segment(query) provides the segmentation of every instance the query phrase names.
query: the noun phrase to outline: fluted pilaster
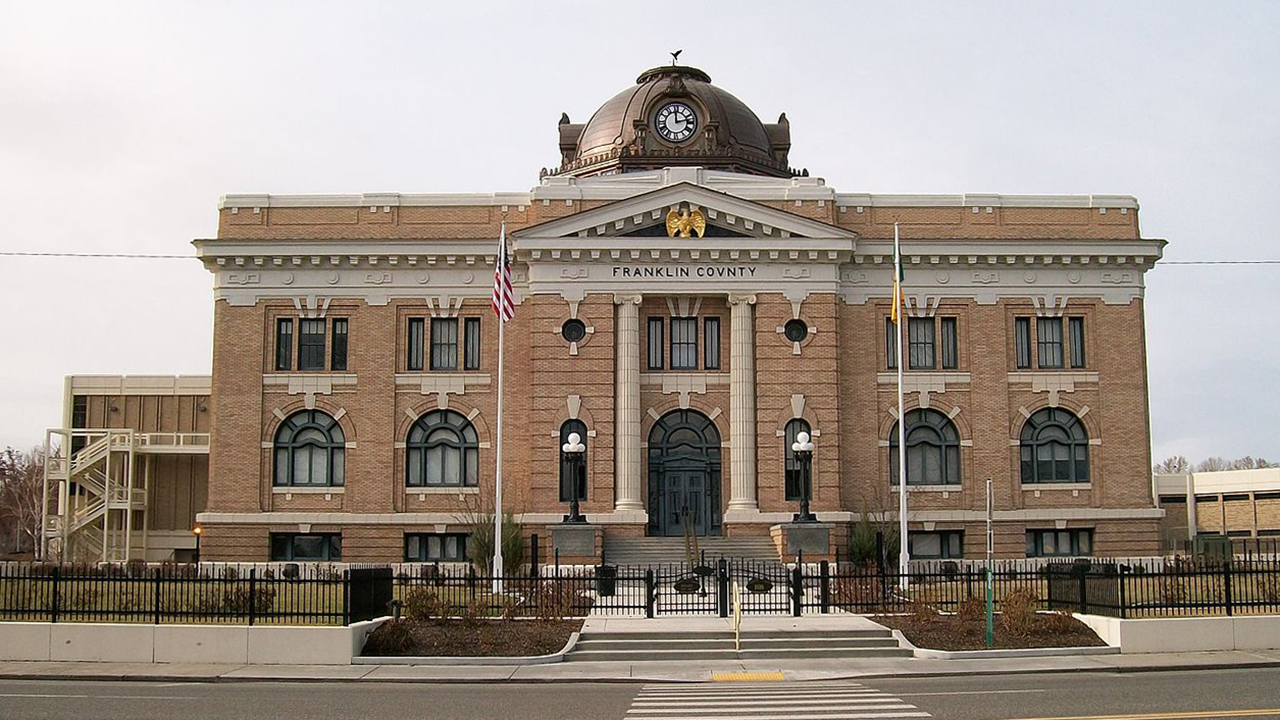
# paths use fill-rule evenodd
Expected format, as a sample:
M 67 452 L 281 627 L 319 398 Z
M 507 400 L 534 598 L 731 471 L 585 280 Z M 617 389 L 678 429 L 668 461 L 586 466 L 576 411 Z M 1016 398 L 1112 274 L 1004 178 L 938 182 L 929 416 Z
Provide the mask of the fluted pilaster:
M 639 328 L 639 307 L 642 299 L 640 295 L 616 295 L 617 315 L 615 336 L 616 352 L 615 444 L 615 511 L 644 512 L 646 508 L 642 498 L 641 465 L 640 355 Z
M 730 295 L 728 299 L 731 310 L 731 349 L 730 392 L 731 484 L 728 511 L 757 511 L 756 430 L 755 374 L 754 353 L 754 305 L 757 298 L 753 295 Z

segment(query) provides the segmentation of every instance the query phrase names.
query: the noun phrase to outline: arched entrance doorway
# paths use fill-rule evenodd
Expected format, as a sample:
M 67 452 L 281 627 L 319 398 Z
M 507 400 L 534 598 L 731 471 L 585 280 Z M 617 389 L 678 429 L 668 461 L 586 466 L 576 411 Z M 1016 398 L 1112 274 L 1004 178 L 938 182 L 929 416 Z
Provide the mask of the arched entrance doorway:
M 720 534 L 722 529 L 720 480 L 721 476 L 721 441 L 719 433 L 711 419 L 695 410 L 675 410 L 661 417 L 651 429 L 648 444 L 649 502 L 649 534 L 657 536 L 678 536 L 684 534 L 685 523 L 698 535 Z

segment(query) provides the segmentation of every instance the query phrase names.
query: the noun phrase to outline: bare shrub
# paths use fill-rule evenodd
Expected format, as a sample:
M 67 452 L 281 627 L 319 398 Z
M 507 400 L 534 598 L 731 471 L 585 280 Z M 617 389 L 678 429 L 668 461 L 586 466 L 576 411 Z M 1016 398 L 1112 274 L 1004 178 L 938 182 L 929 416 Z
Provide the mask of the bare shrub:
M 405 655 L 413 649 L 414 643 L 409 623 L 402 621 L 388 621 L 376 628 L 368 637 L 362 653 L 368 656 L 390 656 Z
M 832 595 L 836 606 L 852 612 L 866 612 L 874 610 L 882 606 L 884 597 L 883 589 L 879 576 L 869 574 L 850 576 L 837 576 L 832 582 Z
M 1019 589 L 1005 596 L 1001 603 L 1001 625 L 1007 632 L 1016 637 L 1026 637 L 1031 634 L 1035 626 L 1039 604 L 1039 598 L 1034 592 L 1028 589 Z
M 1052 633 L 1059 635 L 1067 634 L 1073 632 L 1076 628 L 1076 622 L 1073 617 L 1071 612 L 1066 610 L 1058 610 L 1053 612 L 1045 614 L 1041 616 L 1045 629 Z
M 222 607 L 225 612 L 237 614 L 247 614 L 251 612 L 258 614 L 269 612 L 273 607 L 276 595 L 275 589 L 269 586 L 259 586 L 251 593 L 248 587 L 242 586 L 237 586 L 225 592 L 222 599 Z
M 406 617 L 415 621 L 427 621 L 443 617 L 447 609 L 447 603 L 436 593 L 434 589 L 422 587 L 415 587 L 406 595 L 404 602 L 404 609 Z
M 975 598 L 969 598 L 958 603 L 955 615 L 955 620 L 963 626 L 985 622 L 986 609 L 985 606 L 985 601 Z
M 1160 596 L 1162 604 L 1171 605 L 1179 605 L 1185 603 L 1188 597 L 1188 590 L 1185 582 L 1182 578 L 1174 576 L 1175 577 L 1167 577 L 1161 580 L 1160 589 Z

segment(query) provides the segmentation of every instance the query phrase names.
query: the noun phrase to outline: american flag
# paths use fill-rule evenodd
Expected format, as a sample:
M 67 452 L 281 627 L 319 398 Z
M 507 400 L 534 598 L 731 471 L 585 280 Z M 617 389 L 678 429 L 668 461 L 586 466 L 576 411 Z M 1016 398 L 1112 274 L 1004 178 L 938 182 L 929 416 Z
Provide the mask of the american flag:
M 494 283 L 492 299 L 492 304 L 495 315 L 504 323 L 512 319 L 514 315 L 514 300 L 512 282 L 512 275 L 505 237 L 505 222 L 501 226 L 500 246 L 495 267 Z

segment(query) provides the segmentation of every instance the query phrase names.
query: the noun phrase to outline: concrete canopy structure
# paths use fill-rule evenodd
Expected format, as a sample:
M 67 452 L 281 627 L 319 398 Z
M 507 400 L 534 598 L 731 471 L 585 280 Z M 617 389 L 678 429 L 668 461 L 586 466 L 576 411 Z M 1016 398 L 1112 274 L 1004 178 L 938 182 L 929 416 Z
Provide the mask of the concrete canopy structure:
M 1155 553 L 1161 512 L 1151 496 L 1142 277 L 1161 256 L 1164 242 L 1140 236 L 1137 201 L 1130 196 L 896 195 L 839 192 L 819 178 L 785 171 L 790 128 L 764 124 L 695 69 L 673 66 L 644 73 L 635 88 L 607 102 L 586 126 L 560 125 L 561 168 L 527 192 L 481 194 L 229 195 L 220 200 L 217 236 L 195 241 L 198 256 L 216 280 L 208 504 L 199 515 L 206 560 L 450 561 L 463 559 L 472 518 L 493 507 L 497 326 L 489 305 L 499 229 L 505 223 L 513 254 L 517 308 L 505 334 L 504 501 L 523 531 L 549 544 L 576 493 L 595 541 L 573 544 L 575 559 L 595 562 L 605 547 L 616 560 L 640 536 L 771 537 L 797 510 L 800 472 L 788 447 L 799 431 L 813 436 L 812 509 L 831 528 L 827 554 L 844 545 L 853 523 L 866 514 L 889 527 L 896 512 L 896 341 L 905 341 L 910 542 L 915 557 L 956 558 L 981 554 L 986 477 L 996 481 L 996 552 L 1005 557 Z M 888 320 L 892 285 L 893 223 L 903 235 L 907 320 L 900 336 Z M 570 431 L 584 438 L 586 459 L 579 477 L 559 452 Z M 678 233 L 670 218 L 694 222 Z

